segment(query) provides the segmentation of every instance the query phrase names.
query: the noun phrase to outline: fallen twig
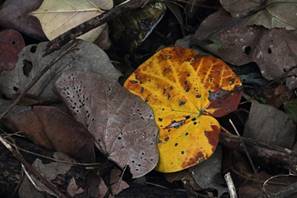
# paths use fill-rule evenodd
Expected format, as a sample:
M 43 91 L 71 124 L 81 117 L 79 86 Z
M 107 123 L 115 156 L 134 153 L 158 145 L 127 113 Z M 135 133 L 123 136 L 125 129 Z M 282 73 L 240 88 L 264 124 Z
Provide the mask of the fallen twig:
M 275 145 L 269 144 L 269 145 L 250 138 L 240 137 L 230 134 L 222 132 L 220 135 L 220 143 L 224 146 L 231 149 L 236 150 L 243 152 L 245 152 L 244 146 L 243 146 L 242 142 L 244 142 L 251 155 L 255 157 L 260 159 L 266 163 L 275 165 L 280 167 L 289 169 L 292 171 L 296 172 L 297 160 L 297 153 L 289 149 L 285 148 Z
M 107 22 L 119 15 L 131 9 L 135 9 L 141 7 L 142 7 L 150 1 L 151 0 L 127 0 L 122 3 L 116 6 L 110 10 L 87 21 L 77 26 L 62 34 L 48 43 L 48 45 L 44 55 L 47 55 L 59 49 L 66 44 L 72 40 L 80 36 L 101 25 L 102 25 Z
M 237 195 L 235 186 L 230 173 L 231 172 L 227 172 L 224 176 L 225 180 L 227 184 L 228 189 L 230 198 L 235 198 L 239 197 Z

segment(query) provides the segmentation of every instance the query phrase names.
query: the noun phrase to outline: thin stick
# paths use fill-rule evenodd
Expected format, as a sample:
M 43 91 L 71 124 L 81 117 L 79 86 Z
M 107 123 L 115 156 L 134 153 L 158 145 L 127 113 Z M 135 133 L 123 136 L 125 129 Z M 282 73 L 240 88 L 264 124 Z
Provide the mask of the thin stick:
M 257 169 L 256 169 L 253 161 L 246 146 L 244 142 L 242 140 L 242 145 L 245 153 L 251 166 L 254 173 L 257 173 Z M 233 128 L 239 138 L 241 137 L 239 133 L 232 120 L 230 118 L 229 121 Z
M 225 180 L 227 184 L 228 189 L 230 197 L 231 198 L 235 198 L 239 197 L 237 195 L 235 186 L 231 176 L 230 172 L 227 172 L 224 176 Z
M 64 198 L 66 198 L 70 196 L 68 196 L 58 190 L 55 185 L 50 182 L 45 178 L 29 164 L 17 150 L 13 147 L 1 136 L 0 137 L 0 141 L 12 154 L 25 168 L 26 170 L 42 183 L 50 190 L 59 197 Z
M 134 9 L 140 7 L 142 7 L 150 1 L 151 0 L 127 0 L 122 3 L 116 6 L 110 10 L 105 12 L 102 14 L 90 19 L 87 21 L 71 29 L 49 42 L 47 48 L 45 52 L 45 55 L 47 55 L 61 48 L 61 47 L 69 42 L 74 39 L 88 32 L 93 29 L 98 27 L 106 23 L 117 16 L 118 16 L 123 13 L 130 9 Z

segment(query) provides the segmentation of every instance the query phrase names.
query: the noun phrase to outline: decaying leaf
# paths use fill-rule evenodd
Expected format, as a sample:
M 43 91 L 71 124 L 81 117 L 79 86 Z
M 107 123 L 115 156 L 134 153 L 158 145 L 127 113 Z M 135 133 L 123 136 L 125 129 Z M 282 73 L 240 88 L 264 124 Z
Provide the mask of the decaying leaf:
M 18 55 L 21 50 L 25 47 L 25 43 L 23 38 L 22 35 L 18 32 L 14 30 L 6 30 L 0 32 L 0 72 L 7 70 L 13 70 L 18 59 Z
M 91 71 L 96 73 L 100 73 L 111 79 L 117 80 L 120 75 L 120 73 L 114 68 L 105 52 L 95 45 L 91 43 L 83 41 L 79 41 L 76 49 L 70 52 L 54 65 L 30 90 L 28 94 L 36 97 L 40 97 L 47 100 L 56 100 L 57 96 L 53 91 L 54 81 L 60 76 L 62 72 L 70 70 Z M 44 57 L 43 54 L 47 44 L 46 42 L 35 45 L 30 45 L 24 48 L 20 55 L 15 69 L 11 71 L 5 71 L 0 74 L 0 89 L 5 96 L 10 98 L 16 95 L 18 92 L 23 90 L 42 69 L 60 54 L 64 50 L 66 46 L 50 55 Z
M 139 96 L 151 106 L 154 112 L 155 119 L 160 129 L 159 145 L 160 158 L 157 170 L 163 172 L 175 172 L 192 166 L 210 157 L 217 146 L 220 129 L 219 122 L 212 116 L 219 117 L 225 115 L 236 109 L 240 99 L 240 93 L 239 88 L 241 84 L 240 80 L 224 62 L 211 56 L 199 56 L 193 49 L 179 48 L 166 48 L 158 52 L 152 57 L 142 64 L 138 68 L 125 82 L 125 87 L 133 93 Z
M 245 16 L 249 14 L 251 14 L 251 12 L 256 10 L 260 8 L 260 6 L 264 6 L 266 0 L 251 0 L 253 1 L 247 0 L 220 0 L 220 2 L 224 9 L 230 13 L 233 17 L 240 17 Z
M 122 168 L 128 165 L 134 178 L 142 176 L 152 170 L 157 164 L 159 157 L 157 149 L 157 139 L 158 129 L 154 121 L 152 112 L 148 105 L 140 99 L 127 91 L 116 82 L 108 79 L 98 74 L 86 72 L 66 72 L 56 81 L 56 87 L 58 92 L 77 120 L 85 126 L 97 141 L 97 146 L 100 151 L 107 155 L 107 157 L 115 162 Z
M 28 135 L 32 140 L 38 144 L 43 146 L 49 149 L 53 149 L 57 151 L 62 152 L 81 160 L 86 161 L 92 161 L 94 158 L 94 144 L 92 139 L 88 132 L 82 125 L 78 123 L 69 115 L 59 109 L 55 107 L 43 106 L 36 106 L 31 109 L 26 109 L 19 112 L 13 113 L 6 117 L 5 122 L 9 126 L 16 131 L 21 131 Z
M 251 62 L 256 62 L 260 68 L 263 77 L 269 80 L 278 79 L 287 72 L 293 69 L 297 64 L 297 36 L 293 31 L 289 31 L 282 29 L 274 29 L 268 30 L 262 27 L 254 26 L 247 26 L 246 22 L 240 19 L 231 18 L 227 13 L 221 10 L 208 17 L 201 25 L 195 34 L 195 38 L 192 44 L 201 46 L 230 63 L 237 65 L 242 65 Z M 286 78 L 286 84 L 291 90 L 297 86 L 296 71 L 294 70 L 290 73 L 295 75 Z
M 1 7 L 0 12 L 0 26 L 7 28 L 11 28 L 17 30 L 37 39 L 42 40 L 46 39 L 46 37 L 43 32 L 40 23 L 36 17 L 29 15 L 29 13 L 35 10 L 41 5 L 42 1 L 43 0 L 8 0 L 10 1 L 5 1 Z
M 130 12 L 125 13 L 122 17 L 117 18 L 112 22 L 111 27 L 113 34 L 111 35 L 114 39 L 116 41 L 122 44 L 130 50 L 132 50 L 139 46 L 143 42 L 144 42 L 164 16 L 166 9 L 166 5 L 162 2 L 153 2 L 148 4 L 143 8 Z M 138 0 L 140 4 L 140 2 L 142 1 Z
M 288 30 L 297 30 L 296 12 L 297 14 L 297 4 L 296 0 L 252 0 L 254 1 L 246 0 L 221 0 L 221 3 L 225 10 L 231 13 L 232 16 L 235 17 L 247 16 L 246 20 L 248 25 L 260 25 L 270 29 L 273 28 L 284 28 Z
M 244 133 L 245 137 L 253 138 L 264 142 L 268 144 L 272 144 L 277 145 L 288 148 L 292 148 L 296 134 L 296 126 L 292 120 L 283 112 L 271 106 L 267 105 L 261 104 L 255 101 L 253 101 L 250 112 L 248 120 L 245 126 Z
M 42 26 L 43 31 L 49 40 L 51 40 L 67 31 L 76 26 L 90 19 L 103 13 L 103 9 L 106 10 L 113 8 L 113 0 L 44 0 L 40 7 L 31 14 L 38 18 Z M 103 25 L 80 37 L 85 40 L 94 41 L 100 34 L 104 28 L 104 25 Z
M 43 163 L 42 160 L 38 159 L 35 160 L 32 165 L 41 175 L 51 182 L 56 179 L 59 180 L 59 175 L 66 175 L 66 173 L 70 171 L 72 165 L 71 163 L 75 162 L 74 160 L 70 158 L 66 155 L 62 153 L 54 153 L 54 159 L 62 161 L 70 162 L 68 163 L 55 162 L 47 163 Z M 18 190 L 19 197 L 24 198 L 32 197 L 34 195 L 39 198 L 42 198 L 47 196 L 43 196 L 42 192 L 45 192 L 55 197 L 57 196 L 50 190 L 37 178 L 36 178 L 32 175 L 27 175 L 28 174 L 30 174 L 27 172 L 25 178 L 20 186 L 19 191 Z M 65 181 L 60 182 L 60 186 L 61 184 L 62 183 L 66 183 L 68 182 L 63 179 Z M 35 186 L 30 182 L 34 182 Z M 28 180 L 28 176 L 31 178 L 29 179 Z

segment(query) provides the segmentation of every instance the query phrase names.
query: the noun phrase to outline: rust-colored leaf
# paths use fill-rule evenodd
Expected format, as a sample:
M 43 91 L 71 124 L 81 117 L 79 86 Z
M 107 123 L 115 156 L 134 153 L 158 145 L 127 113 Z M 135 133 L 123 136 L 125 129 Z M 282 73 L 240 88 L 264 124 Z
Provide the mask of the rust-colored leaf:
M 94 156 L 94 142 L 89 134 L 82 125 L 77 122 L 69 115 L 59 109 L 55 107 L 45 106 L 36 106 L 31 109 L 27 109 L 23 111 L 9 115 L 6 119 L 6 123 L 11 127 L 16 130 L 23 132 L 29 136 L 34 142 L 47 148 L 62 152 L 81 160 L 86 161 L 91 161 Z
M 159 143 L 160 159 L 157 170 L 163 172 L 175 172 L 195 165 L 211 156 L 217 146 L 220 130 L 220 126 L 218 122 L 213 116 L 218 117 L 225 115 L 236 109 L 239 103 L 240 97 L 240 93 L 239 89 L 241 85 L 240 79 L 235 74 L 224 62 L 211 56 L 199 56 L 193 49 L 179 48 L 165 48 L 157 53 L 141 65 L 125 82 L 125 87 L 135 94 L 139 96 L 149 104 L 153 109 L 156 121 L 160 129 Z
M 8 71 L 14 69 L 17 61 L 19 52 L 25 47 L 25 43 L 23 38 L 21 34 L 19 32 L 12 30 L 11 30 L 0 31 L 0 73 L 3 71 Z

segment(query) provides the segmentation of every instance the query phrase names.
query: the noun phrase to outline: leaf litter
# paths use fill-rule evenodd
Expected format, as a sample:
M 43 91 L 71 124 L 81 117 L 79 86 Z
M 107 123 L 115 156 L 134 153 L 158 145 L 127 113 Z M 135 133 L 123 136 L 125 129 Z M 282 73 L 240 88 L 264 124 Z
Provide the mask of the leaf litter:
M 276 174 L 296 173 L 296 91 L 296 1 L 279 0 L 263 1 L 234 0 L 188 1 L 173 0 L 168 2 L 111 0 L 69 1 L 7 0 L 0 2 L 0 70 L 1 112 L 7 112 L 6 117 L 2 117 L 0 139 L 2 144 L 22 163 L 9 166 L 14 172 L 2 171 L 0 182 L 12 173 L 24 171 L 24 179 L 18 190 L 19 197 L 45 197 L 49 194 L 57 197 L 143 197 L 196 197 L 205 196 L 222 197 L 236 193 L 240 197 L 258 195 L 281 196 L 294 195 L 296 181 L 288 176 L 277 178 Z M 101 30 L 89 41 L 75 40 L 76 47 L 63 55 L 71 44 L 64 44 L 98 26 Z M 50 157 L 46 154 L 60 151 L 64 157 Z M 37 82 L 36 78 L 45 68 L 49 68 Z M 49 46 L 59 49 L 47 54 Z M 30 141 L 34 148 L 21 146 Z M 9 158 L 4 151 L 0 159 Z M 7 163 L 0 160 L 0 165 Z

